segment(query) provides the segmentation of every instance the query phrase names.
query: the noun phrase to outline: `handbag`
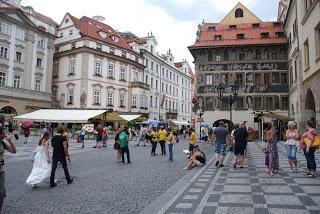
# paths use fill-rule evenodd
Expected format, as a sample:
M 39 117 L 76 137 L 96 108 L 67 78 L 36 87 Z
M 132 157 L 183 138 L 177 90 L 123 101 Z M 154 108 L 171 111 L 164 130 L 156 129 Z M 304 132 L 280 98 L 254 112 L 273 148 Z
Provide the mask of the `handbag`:
M 114 146 L 114 150 L 119 150 L 120 149 L 120 145 L 118 141 L 115 141 Z

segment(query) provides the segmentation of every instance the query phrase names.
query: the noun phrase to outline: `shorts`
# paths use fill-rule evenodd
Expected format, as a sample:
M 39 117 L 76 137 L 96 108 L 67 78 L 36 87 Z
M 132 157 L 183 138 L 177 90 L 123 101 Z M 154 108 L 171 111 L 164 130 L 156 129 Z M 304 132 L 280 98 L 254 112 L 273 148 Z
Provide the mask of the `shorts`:
M 288 161 L 289 160 L 296 160 L 296 155 L 297 149 L 296 145 L 285 145 L 287 152 Z
M 194 147 L 194 145 L 193 144 L 189 144 L 189 151 L 192 152 Z
M 234 153 L 235 155 L 239 155 L 243 156 L 245 152 L 246 146 L 240 145 L 238 145 L 234 144 L 233 149 L 234 149 Z
M 97 135 L 96 138 L 96 142 L 98 142 L 102 141 L 102 135 Z
M 3 198 L 6 196 L 5 185 L 5 174 L 4 172 L 0 172 L 0 197 Z
M 107 136 L 103 135 L 102 138 L 102 139 L 104 142 L 108 140 Z
M 215 151 L 217 154 L 225 156 L 226 152 L 226 144 L 222 144 L 216 143 L 215 146 Z
M 204 165 L 204 164 L 197 160 L 194 160 L 195 165 L 199 167 L 205 166 Z

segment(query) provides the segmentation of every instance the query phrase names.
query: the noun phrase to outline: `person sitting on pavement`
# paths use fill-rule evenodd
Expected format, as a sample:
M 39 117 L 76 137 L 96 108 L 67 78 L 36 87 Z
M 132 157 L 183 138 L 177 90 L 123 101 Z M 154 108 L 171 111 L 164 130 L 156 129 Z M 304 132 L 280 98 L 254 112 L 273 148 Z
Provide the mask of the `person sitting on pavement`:
M 205 165 L 206 161 L 206 157 L 204 153 L 202 152 L 198 146 L 199 145 L 195 145 L 193 148 L 193 154 L 188 162 L 187 166 L 183 169 L 188 170 L 190 170 L 195 167 L 197 166 L 201 167 Z

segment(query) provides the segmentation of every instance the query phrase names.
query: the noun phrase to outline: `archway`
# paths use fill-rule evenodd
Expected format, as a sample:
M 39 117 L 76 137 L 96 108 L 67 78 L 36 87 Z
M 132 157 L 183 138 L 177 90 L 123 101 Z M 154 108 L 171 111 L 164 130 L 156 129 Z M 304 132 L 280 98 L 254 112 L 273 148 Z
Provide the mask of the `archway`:
M 315 125 L 316 119 L 316 110 L 314 96 L 311 90 L 309 89 L 308 88 L 306 96 L 306 100 L 305 105 L 306 115 L 305 115 L 307 120 L 309 120 L 309 119 L 313 121 Z
M 3 107 L 0 111 L 0 113 L 4 114 L 13 115 L 17 115 L 17 111 L 15 110 L 16 109 L 10 106 L 7 106 Z

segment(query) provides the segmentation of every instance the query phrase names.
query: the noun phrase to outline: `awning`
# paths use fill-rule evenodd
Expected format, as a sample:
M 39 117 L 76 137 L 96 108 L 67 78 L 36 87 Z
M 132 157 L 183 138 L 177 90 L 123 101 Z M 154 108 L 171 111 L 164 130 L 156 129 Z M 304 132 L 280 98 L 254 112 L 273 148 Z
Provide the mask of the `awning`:
M 176 125 L 189 125 L 191 124 L 185 121 L 176 121 L 172 120 L 172 122 Z
M 89 110 L 81 109 L 77 110 L 71 109 L 41 109 L 36 111 L 22 115 L 14 117 L 15 120 L 23 121 L 24 120 L 31 120 L 34 122 L 39 122 L 46 121 L 44 122 L 63 123 L 87 123 L 89 119 L 91 119 L 99 116 L 108 111 L 106 110 Z
M 258 116 L 270 117 L 271 118 L 285 122 L 291 121 L 295 119 L 288 116 L 272 112 L 266 112 L 268 111 L 263 112 L 263 111 L 261 112 L 255 112 L 255 115 Z
M 127 121 L 132 121 L 140 117 L 142 115 L 119 115 L 120 117 Z

